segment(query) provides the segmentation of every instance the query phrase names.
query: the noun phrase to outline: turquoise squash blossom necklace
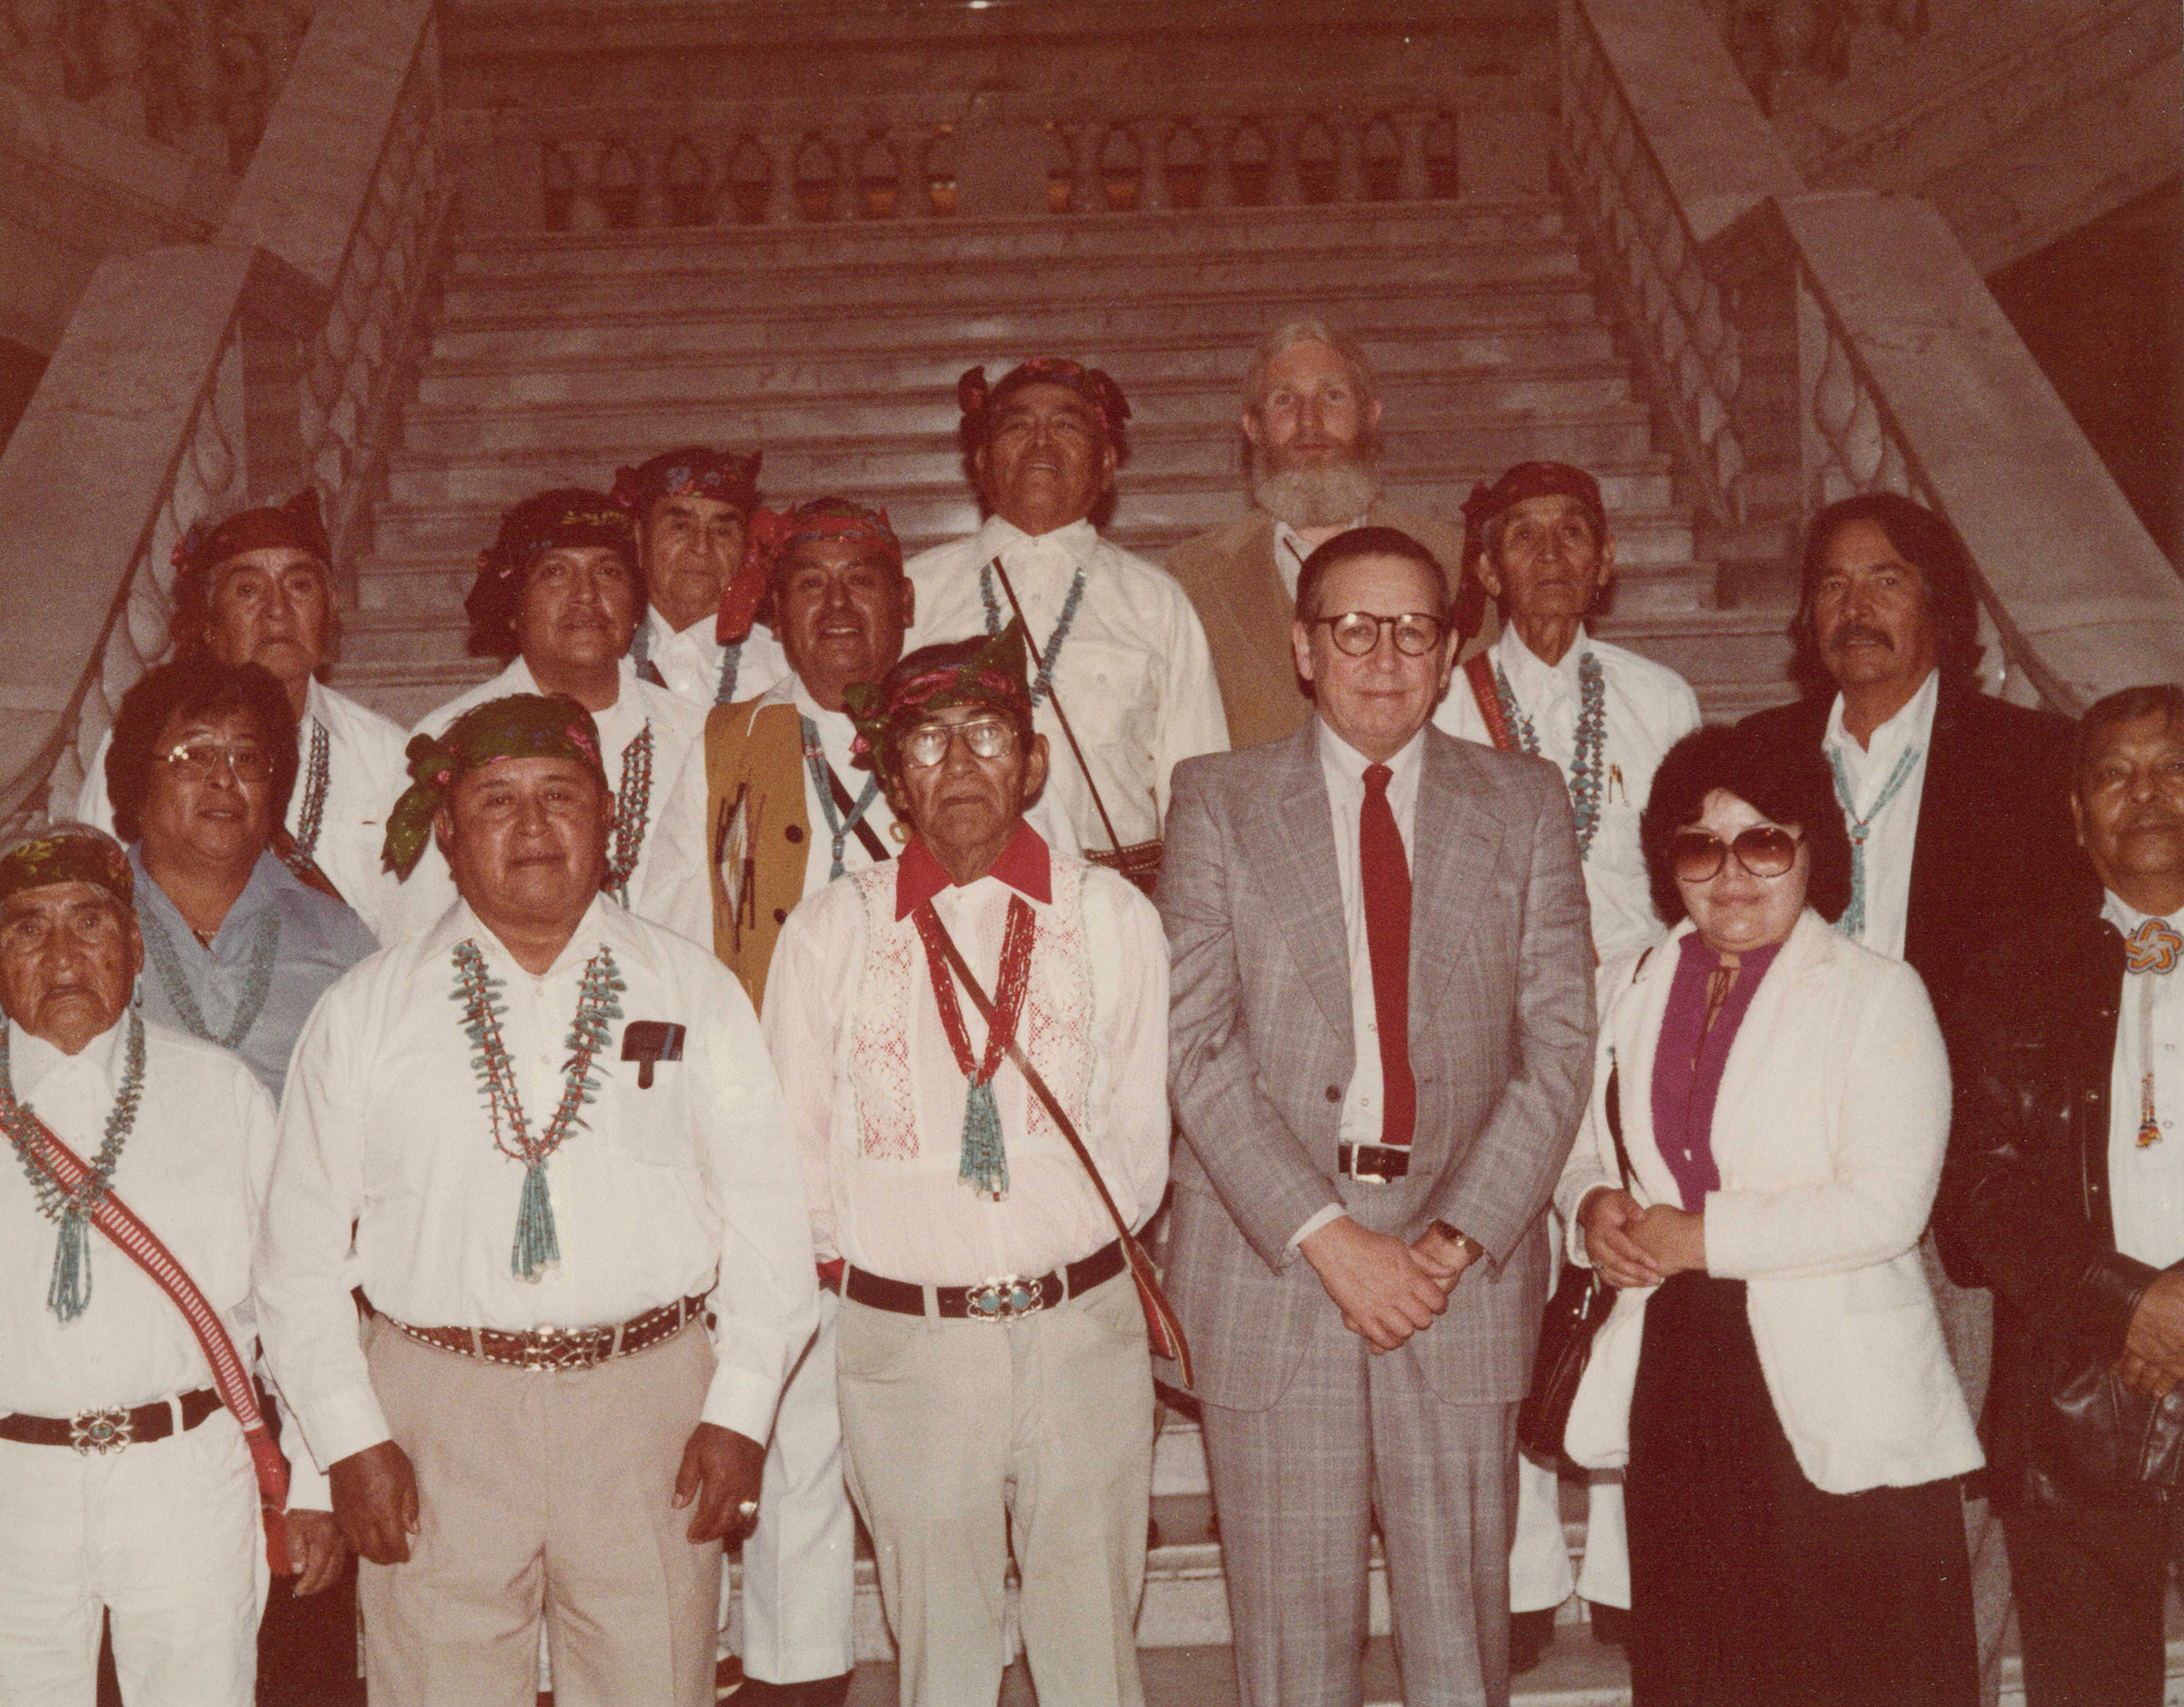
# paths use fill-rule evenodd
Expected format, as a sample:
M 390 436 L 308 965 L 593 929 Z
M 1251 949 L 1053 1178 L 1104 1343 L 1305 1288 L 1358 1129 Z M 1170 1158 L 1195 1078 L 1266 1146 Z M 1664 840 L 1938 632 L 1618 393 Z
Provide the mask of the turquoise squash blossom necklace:
M 90 1219 L 106 1193 L 137 1116 L 146 1068 L 146 1033 L 140 1015 L 128 1013 L 124 1076 L 114 1106 L 106 1123 L 103 1141 L 85 1177 L 73 1191 L 63 1188 L 34 1158 L 33 1112 L 15 1098 L 7 1025 L 0 1020 L 0 1129 L 5 1130 L 30 1182 L 39 1213 L 60 1228 L 46 1306 L 64 1325 L 79 1318 L 87 1308 L 93 1293 L 88 1254 Z
M 259 915 L 247 967 L 244 985 L 225 1034 L 214 1035 L 190 989 L 173 941 L 153 906 L 140 906 L 137 914 L 147 954 L 169 1004 L 183 1026 L 193 1035 L 225 1050 L 238 1051 L 264 1009 L 278 959 L 281 924 L 278 906 L 268 905 Z
M 1057 621 L 1042 657 L 1035 644 L 1033 650 L 1038 667 L 1030 691 L 1030 702 L 1034 708 L 1051 694 L 1055 670 L 1077 611 L 1087 583 L 1086 571 L 1080 564 L 1075 571 Z M 980 591 L 987 635 L 998 635 L 1004 626 L 991 560 L 980 571 Z
M 650 623 L 649 619 L 637 622 L 629 655 L 632 662 L 640 677 L 663 689 L 667 685 L 658 667 L 650 658 L 652 641 Z M 721 706 L 733 702 L 740 668 L 740 660 L 743 641 L 723 643 L 713 703 Z
M 547 1130 L 534 1139 L 521 1107 L 511 1062 L 500 1030 L 506 1011 L 497 997 L 504 981 L 490 976 L 476 942 L 466 938 L 451 951 L 457 976 L 452 998 L 465 1008 L 465 1032 L 476 1051 L 470 1061 L 485 1097 L 496 1149 L 526 1167 L 511 1258 L 511 1273 L 524 1280 L 537 1280 L 544 1268 L 560 1260 L 561 1253 L 545 1176 L 545 1165 L 575 1127 L 584 1126 L 578 1110 L 595 1100 L 600 1083 L 592 1071 L 595 1056 L 611 1038 L 609 1021 L 622 1016 L 619 998 L 625 987 L 605 944 L 585 965 L 567 1047 L 562 1096 Z
M 1576 726 L 1573 762 L 1566 783 L 1573 811 L 1581 861 L 1587 857 L 1600 822 L 1605 731 L 1603 672 L 1596 656 L 1588 649 L 1579 662 L 1580 707 Z M 1496 692 L 1503 716 L 1525 752 L 1537 757 L 1542 752 L 1532 720 L 1519 709 L 1504 671 L 1497 663 L 1494 673 Z
M 639 862 L 646 832 L 650 803 L 654 741 L 650 720 L 622 752 L 620 781 L 612 813 L 610 858 L 602 886 L 625 906 L 629 904 L 628 887 Z

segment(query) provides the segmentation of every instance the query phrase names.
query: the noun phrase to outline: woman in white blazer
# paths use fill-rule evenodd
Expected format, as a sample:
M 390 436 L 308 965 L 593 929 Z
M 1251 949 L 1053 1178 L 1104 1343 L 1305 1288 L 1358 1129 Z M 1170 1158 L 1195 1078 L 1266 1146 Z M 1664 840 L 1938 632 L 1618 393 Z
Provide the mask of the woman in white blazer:
M 1851 852 L 1829 774 L 1818 752 L 1773 752 L 1729 728 L 1707 728 L 1684 738 L 1663 761 L 1641 824 L 1657 907 L 1676 927 L 1657 949 L 1602 973 L 1603 1008 L 1592 1102 L 1558 1190 L 1573 1260 L 1596 1266 L 1622 1292 L 1596 1338 L 1567 1430 L 1571 1455 L 1589 1468 L 1625 1467 L 1633 1600 L 1630 1641 L 1634 1707 L 1782 1707 L 1782 1703 L 1973 1707 L 1978 1690 L 1958 1480 L 1982 1461 L 1916 1249 L 1942 1169 L 1951 1101 L 1946 1053 L 1921 982 L 1909 967 L 1859 947 L 1829 926 L 1851 898 Z

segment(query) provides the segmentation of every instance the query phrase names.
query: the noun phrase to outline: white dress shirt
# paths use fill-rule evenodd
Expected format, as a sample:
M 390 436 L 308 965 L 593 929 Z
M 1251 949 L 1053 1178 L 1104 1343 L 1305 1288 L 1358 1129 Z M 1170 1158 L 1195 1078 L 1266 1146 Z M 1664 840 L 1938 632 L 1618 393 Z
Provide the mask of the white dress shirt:
M 404 731 L 394 722 L 312 679 L 308 687 L 304 717 L 298 727 L 298 774 L 287 808 L 286 824 L 291 834 L 299 834 L 308 797 L 314 730 L 323 727 L 328 736 L 328 782 L 313 861 L 381 943 L 390 940 L 400 899 L 400 884 L 382 866 L 386 814 L 407 786 Z M 106 792 L 106 756 L 112 740 L 111 728 L 102 739 L 78 798 L 77 817 L 112 833 L 116 826 Z
M 627 889 L 630 909 L 701 944 L 713 940 L 704 814 L 707 796 L 702 741 L 706 711 L 636 675 L 634 664 L 625 657 L 619 664 L 619 693 L 613 705 L 594 713 L 609 790 L 619 791 L 625 752 L 649 725 L 653 745 L 645 830 Z M 456 900 L 455 882 L 436 843 L 428 845 L 401 889 L 397 937 L 414 935 L 436 924 Z M 420 721 L 415 732 L 439 737 L 464 712 L 498 698 L 544 692 L 520 656 L 498 675 L 437 709 Z
M 1286 521 L 1276 517 L 1273 529 L 1273 556 L 1278 571 L 1291 600 L 1295 600 L 1303 562 L 1314 548 L 1307 544 L 1301 535 Z M 1360 516 L 1337 529 L 1338 533 L 1367 525 L 1367 518 Z
M 855 803 L 873 773 L 856 766 L 851 750 L 856 730 L 848 713 L 822 707 L 793 672 L 763 694 L 752 715 L 767 704 L 789 703 L 815 727 L 825 760 Z M 804 768 L 805 809 L 811 831 L 803 894 L 814 895 L 834 880 L 832 833 L 807 764 Z M 1026 820 L 1054 850 L 1075 858 L 1079 852 L 1072 826 L 1049 789 L 1025 813 Z M 908 838 L 900 833 L 884 791 L 876 792 L 864 819 L 893 856 L 900 854 Z M 842 854 L 844 874 L 876 864 L 853 830 L 844 839 Z
M 987 633 L 979 571 L 998 555 L 1026 608 L 1028 643 L 1040 652 L 1047 648 L 1077 567 L 1087 571 L 1085 590 L 1056 667 L 1055 684 L 1123 846 L 1159 837 L 1172 767 L 1180 759 L 1228 749 L 1227 724 L 1205 635 L 1187 593 L 1166 571 L 1102 540 L 1087 520 L 1033 537 L 995 515 L 973 536 L 922 552 L 906 566 L 915 588 L 917 622 L 906 643 L 911 649 Z M 1036 726 L 1050 743 L 1048 791 L 1067 811 L 1083 848 L 1104 851 L 1111 845 L 1094 798 L 1050 704 L 1043 700 L 1035 712 Z M 1012 609 L 996 576 L 995 593 L 1005 626 Z
M 785 656 L 772 630 L 760 623 L 741 645 L 730 699 L 720 699 L 721 674 L 725 649 L 717 639 L 717 617 L 710 612 L 680 632 L 671 629 L 656 606 L 647 609 L 642 624 L 647 657 L 670 692 L 705 711 L 720 703 L 747 700 L 768 691 L 790 673 Z
M 2120 1253 L 2163 1269 L 2184 1258 L 2184 1125 L 2178 1117 L 2184 1106 L 2184 966 L 2164 974 L 2130 972 L 2124 973 L 2110 1083 L 2109 1198 L 2116 1245 Z M 2150 1042 L 2159 1141 L 2140 1146 L 2141 1077 L 2149 1069 L 2140 1020 L 2150 997 Z M 2101 913 L 2128 939 L 2148 918 L 2110 892 Z M 2169 920 L 2173 927 L 2184 929 L 2184 913 Z
M 957 1178 L 967 1083 L 947 1042 L 914 921 L 895 916 L 900 862 L 831 884 L 792 912 L 773 957 L 763 1017 L 797 1126 L 818 1251 L 894 1280 L 961 1286 L 1004 1275 L 1036 1276 L 1093 1253 L 1116 1236 L 1084 1169 L 1011 1064 L 1003 1064 L 993 1085 L 1004 1140 L 1009 1188 L 997 1203 Z M 1166 1187 L 1170 1129 L 1166 1091 L 1168 953 L 1153 905 L 1120 875 L 1057 854 L 1048 856 L 1050 901 L 1028 897 L 1036 925 L 1031 978 L 1016 1036 L 1070 1114 L 1122 1213 L 1138 1227 L 1158 1208 Z M 990 874 L 964 887 L 944 886 L 933 899 L 935 910 L 989 995 L 996 984 L 1011 884 Z M 982 1056 L 987 1029 L 966 996 L 959 1001 L 972 1053 Z M 1044 848 L 1032 835 L 1013 845 Z
M 273 1101 L 239 1058 L 154 1023 L 146 1023 L 146 1069 L 136 1118 L 112 1176 L 113 1193 L 157 1234 L 209 1302 L 248 1366 L 259 1331 L 251 1290 L 251 1254 L 275 1153 Z M 59 1227 L 40 1213 L 20 1159 L 8 1143 L 0 1172 L 0 1409 L 56 1419 L 102 1407 L 129 1409 L 215 1385 L 210 1366 L 185 1317 L 167 1294 L 101 1232 L 86 1229 L 92 1298 L 86 1313 L 64 1326 L 47 1307 Z M 97 1156 L 126 1067 L 126 1018 L 71 1056 L 5 1022 L 15 1093 L 86 1164 Z M 329 1510 L 324 1483 L 306 1454 L 293 1453 L 290 1506 Z
M 1846 829 L 1861 815 L 1867 815 L 1906 750 L 1916 754 L 1897 792 L 1871 821 L 1864 848 L 1865 914 L 1863 932 L 1855 939 L 1872 950 L 1900 959 L 1904 954 L 1916 832 L 1940 679 L 1936 669 L 1893 717 L 1875 730 L 1863 748 L 1845 727 L 1843 696 L 1835 696 L 1824 737 L 1824 753 L 1839 759 L 1852 794 L 1845 805 Z
M 528 974 L 463 904 L 426 934 L 376 955 L 341 979 L 318 1005 L 292 1059 L 257 1274 L 269 1361 L 322 1466 L 389 1438 L 358 1338 L 349 1287 L 359 1282 L 375 1308 L 410 1325 L 521 1328 L 613 1325 L 689 1295 L 713 1293 L 718 1364 L 702 1419 L 763 1441 L 784 1378 L 815 1325 L 815 1292 L 809 1235 L 787 1112 L 748 998 L 710 954 L 599 897 L 544 975 Z M 479 946 L 504 1011 L 500 1022 L 530 1132 L 541 1136 L 559 1104 L 584 967 L 605 946 L 624 985 L 608 1045 L 593 1057 L 596 1096 L 544 1167 L 561 1258 L 529 1282 L 511 1272 L 511 1255 L 526 1167 L 498 1149 L 460 1002 L 452 949 L 466 938 Z M 687 1027 L 682 1060 L 659 1062 L 648 1089 L 621 1049 L 629 1024 L 658 1019 Z
M 1684 678 L 1658 663 L 1590 636 L 1582 626 L 1559 663 L 1548 665 L 1527 647 L 1512 624 L 1505 627 L 1486 656 L 1504 675 L 1519 712 L 1531 721 L 1542 755 L 1558 764 L 1568 786 L 1573 774 L 1581 701 L 1580 662 L 1588 651 L 1600 662 L 1605 721 L 1599 820 L 1583 864 L 1595 950 L 1603 965 L 1657 941 L 1663 928 L 1654 912 L 1639 836 L 1639 821 L 1660 762 L 1671 746 L 1702 722 L 1694 692 Z M 1491 746 L 1491 738 L 1468 677 L 1459 670 L 1435 717 L 1437 727 L 1452 735 Z

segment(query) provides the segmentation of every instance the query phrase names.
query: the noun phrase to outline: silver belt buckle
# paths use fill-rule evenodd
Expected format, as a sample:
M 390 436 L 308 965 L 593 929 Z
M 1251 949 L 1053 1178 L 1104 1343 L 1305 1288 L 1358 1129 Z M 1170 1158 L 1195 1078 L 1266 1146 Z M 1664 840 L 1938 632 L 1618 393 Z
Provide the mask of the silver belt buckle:
M 1012 1275 L 995 1278 L 966 1288 L 966 1317 L 984 1321 L 1008 1322 L 1043 1311 L 1046 1303 L 1037 1278 Z
M 594 1348 L 596 1329 L 542 1327 L 529 1331 L 521 1366 L 530 1372 L 560 1372 L 590 1369 L 599 1360 Z
M 111 1451 L 120 1451 L 135 1442 L 134 1425 L 127 1410 L 116 1408 L 87 1410 L 76 1413 L 69 1419 L 70 1444 L 78 1454 L 86 1457 L 95 1452 L 104 1455 Z

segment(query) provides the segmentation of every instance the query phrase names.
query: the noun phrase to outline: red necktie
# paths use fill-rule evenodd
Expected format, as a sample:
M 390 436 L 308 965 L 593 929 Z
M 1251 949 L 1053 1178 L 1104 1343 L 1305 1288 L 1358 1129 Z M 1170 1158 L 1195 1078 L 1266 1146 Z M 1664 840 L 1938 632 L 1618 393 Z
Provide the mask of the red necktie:
M 1411 899 L 1411 883 L 1405 851 L 1386 792 L 1392 772 L 1377 763 L 1364 770 L 1365 795 L 1360 815 L 1360 874 L 1383 1079 L 1384 1110 L 1382 1146 L 1400 1148 L 1411 1145 L 1415 1121 L 1416 1092 L 1408 1053 L 1408 984 Z

